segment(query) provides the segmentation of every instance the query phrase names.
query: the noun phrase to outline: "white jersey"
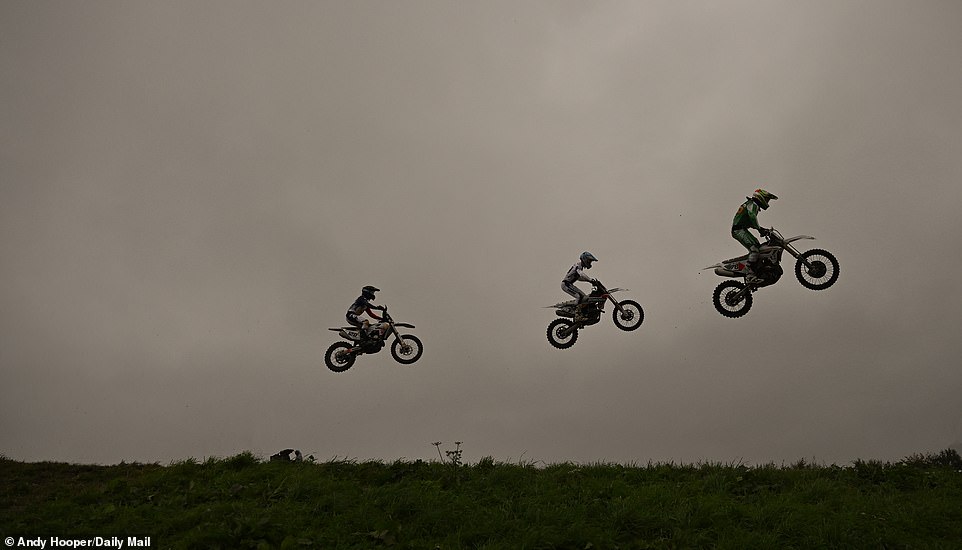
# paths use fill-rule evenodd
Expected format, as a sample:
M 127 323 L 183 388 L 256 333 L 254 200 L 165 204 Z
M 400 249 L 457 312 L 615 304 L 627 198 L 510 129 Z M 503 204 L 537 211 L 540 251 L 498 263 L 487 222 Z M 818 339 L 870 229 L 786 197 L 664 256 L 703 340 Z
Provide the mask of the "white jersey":
M 580 261 L 572 265 L 563 279 L 564 283 L 572 284 L 577 281 L 592 282 L 595 280 L 584 272 L 584 267 Z

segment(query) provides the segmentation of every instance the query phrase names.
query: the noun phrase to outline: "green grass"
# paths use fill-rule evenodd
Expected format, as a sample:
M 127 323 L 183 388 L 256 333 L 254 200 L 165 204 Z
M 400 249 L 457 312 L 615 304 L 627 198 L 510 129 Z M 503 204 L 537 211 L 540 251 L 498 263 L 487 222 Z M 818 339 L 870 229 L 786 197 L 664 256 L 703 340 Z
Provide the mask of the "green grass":
M 158 548 L 539 548 L 781 548 L 962 548 L 962 460 L 954 450 L 933 455 L 917 455 L 895 463 L 857 462 L 847 467 L 798 464 L 783 467 L 706 464 L 694 465 L 651 464 L 646 466 L 557 464 L 540 467 L 483 460 L 467 466 L 454 461 L 281 463 L 260 461 L 249 453 L 200 463 L 191 460 L 166 466 L 145 463 L 102 466 L 18 462 L 0 458 L 0 536 L 150 536 Z

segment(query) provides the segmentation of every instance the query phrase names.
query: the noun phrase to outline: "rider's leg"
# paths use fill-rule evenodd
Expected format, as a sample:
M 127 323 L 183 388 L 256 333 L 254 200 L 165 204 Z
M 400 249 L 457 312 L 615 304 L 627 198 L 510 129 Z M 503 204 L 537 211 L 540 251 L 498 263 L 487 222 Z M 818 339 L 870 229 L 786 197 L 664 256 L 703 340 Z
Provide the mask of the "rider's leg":
M 586 300 L 587 296 L 582 290 L 570 283 L 566 281 L 562 281 L 561 286 L 562 290 L 574 298 L 579 306 L 583 304 Z
M 576 304 L 577 314 L 579 315 L 583 314 L 588 304 L 587 300 L 588 296 L 580 289 L 572 284 L 562 280 L 562 290 L 576 299 Z
M 359 336 L 363 339 L 366 335 L 366 327 L 367 321 L 359 319 L 354 313 L 348 312 L 346 315 L 346 319 L 349 324 L 357 328 L 359 332 Z
M 732 237 L 745 247 L 745 248 L 751 252 L 753 248 L 757 250 L 760 245 L 759 241 L 746 229 L 732 229 L 731 233 Z
M 754 272 L 754 266 L 758 259 L 758 254 L 760 243 L 747 229 L 733 229 L 731 233 L 733 237 L 749 251 L 749 254 L 747 262 L 749 271 Z

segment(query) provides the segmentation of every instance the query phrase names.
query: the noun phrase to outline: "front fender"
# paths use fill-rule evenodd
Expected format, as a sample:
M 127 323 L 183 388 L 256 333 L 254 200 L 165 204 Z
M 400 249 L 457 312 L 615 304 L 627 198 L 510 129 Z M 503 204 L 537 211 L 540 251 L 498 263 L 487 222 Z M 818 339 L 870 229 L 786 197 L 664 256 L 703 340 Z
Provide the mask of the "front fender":
M 413 324 L 397 322 L 398 323 L 394 323 L 394 326 L 398 327 L 411 328 L 416 328 Z
M 789 238 L 783 240 L 784 243 L 790 243 L 799 240 L 807 239 L 810 240 L 815 240 L 815 237 L 811 236 L 803 235 L 793 237 Z

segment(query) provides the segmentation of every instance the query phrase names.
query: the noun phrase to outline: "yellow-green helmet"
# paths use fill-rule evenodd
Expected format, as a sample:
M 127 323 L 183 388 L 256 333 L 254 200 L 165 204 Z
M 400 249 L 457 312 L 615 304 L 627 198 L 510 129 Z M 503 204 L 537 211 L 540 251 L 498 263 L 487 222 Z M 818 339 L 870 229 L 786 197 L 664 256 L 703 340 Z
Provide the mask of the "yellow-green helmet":
M 751 198 L 764 210 L 768 208 L 770 200 L 776 200 L 779 198 L 777 196 L 763 189 L 756 189 L 753 194 Z

